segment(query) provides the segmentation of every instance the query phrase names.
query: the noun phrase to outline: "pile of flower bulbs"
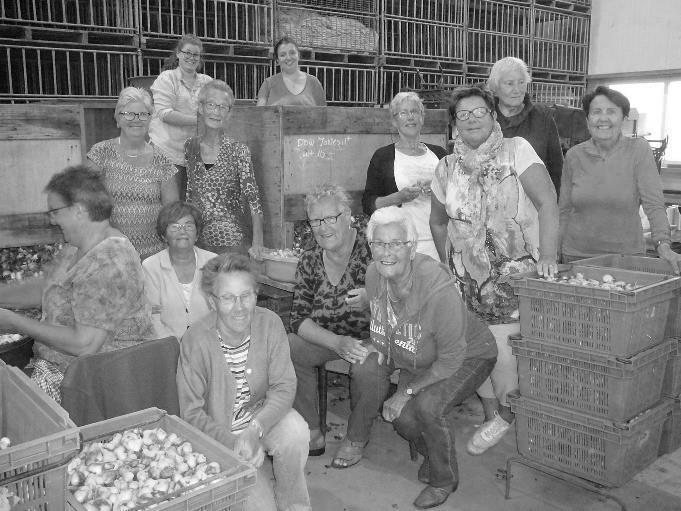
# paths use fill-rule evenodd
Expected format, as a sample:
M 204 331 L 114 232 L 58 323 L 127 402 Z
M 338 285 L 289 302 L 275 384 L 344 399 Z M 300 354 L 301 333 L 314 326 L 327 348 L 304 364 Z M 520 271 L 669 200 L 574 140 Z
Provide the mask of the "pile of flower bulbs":
M 19 334 L 0 334 L 0 345 L 7 344 L 18 341 L 19 340 L 23 338 L 23 335 Z
M 174 433 L 168 433 L 161 428 L 143 430 L 136 428 L 115 434 L 109 442 L 93 442 L 85 445 L 78 457 L 74 458 L 67 467 L 68 485 L 74 496 L 89 511 L 124 511 L 137 507 L 155 503 L 173 493 L 194 485 L 221 472 L 220 464 L 208 461 L 203 454 L 194 452 L 192 445 Z
M 12 281 L 37 276 L 42 276 L 45 265 L 51 261 L 56 253 L 62 248 L 62 244 L 46 244 L 23 247 L 15 247 L 0 249 L 0 279 Z
M 298 258 L 301 254 L 301 250 L 293 248 L 294 249 L 266 249 L 266 252 L 269 256 L 281 258 Z
M 614 291 L 631 291 L 636 289 L 637 285 L 621 281 L 616 281 L 612 275 L 606 274 L 602 276 L 601 280 L 584 278 L 586 277 L 581 273 L 576 273 L 572 276 L 568 275 L 556 276 L 548 276 L 544 277 L 545 280 L 555 282 L 584 287 L 588 287 Z
M 10 447 L 11 443 L 10 439 L 7 437 L 3 437 L 1 438 L 0 439 L 0 450 L 2 450 L 6 449 Z

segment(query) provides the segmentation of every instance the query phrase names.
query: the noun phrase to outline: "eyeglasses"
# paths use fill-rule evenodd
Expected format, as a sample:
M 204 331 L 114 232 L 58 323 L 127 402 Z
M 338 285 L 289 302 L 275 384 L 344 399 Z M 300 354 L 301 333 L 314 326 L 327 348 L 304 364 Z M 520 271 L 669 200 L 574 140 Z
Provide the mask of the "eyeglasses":
M 208 103 L 203 103 L 205 108 L 207 111 L 212 112 L 219 110 L 221 112 L 219 113 L 229 112 L 231 109 L 231 105 L 219 104 L 214 103 L 210 102 L 206 102 Z
M 214 295 L 223 305 L 230 307 L 234 307 L 238 301 L 243 305 L 251 305 L 258 295 L 254 292 L 256 291 L 251 291 L 238 296 L 230 294 L 220 296 Z
M 419 110 L 411 110 L 407 111 L 401 111 L 397 112 L 396 116 L 403 120 L 412 117 L 418 117 L 422 115 L 422 112 Z
M 148 120 L 151 118 L 152 114 L 148 112 L 131 112 L 123 111 L 119 113 L 124 119 L 128 121 L 132 121 L 136 118 L 143 122 Z
M 491 110 L 485 107 L 478 107 L 472 110 L 461 110 L 457 111 L 455 115 L 457 119 L 463 121 L 468 120 L 471 114 L 476 118 L 481 118 L 491 112 Z
M 329 216 L 319 219 L 309 219 L 308 224 L 312 227 L 319 227 L 323 223 L 330 225 L 336 224 L 338 219 L 344 212 L 340 212 L 340 213 L 334 216 Z
M 369 242 L 370 247 L 374 250 L 378 248 L 384 251 L 390 249 L 388 250 L 394 251 L 398 250 L 406 246 L 412 246 L 412 241 L 393 240 L 388 242 L 374 241 Z
M 186 232 L 195 231 L 197 226 L 193 223 L 188 223 L 184 224 L 180 223 L 169 223 L 167 229 L 173 232 L 177 232 L 182 231 Z
M 50 217 L 53 217 L 55 213 L 59 211 L 60 210 L 68 208 L 72 206 L 73 205 L 65 205 L 67 206 L 63 206 L 51 209 L 48 210 L 47 213 Z
M 191 60 L 197 60 L 201 58 L 201 54 L 199 53 L 194 53 L 183 50 L 180 50 L 180 53 L 182 53 L 186 59 Z

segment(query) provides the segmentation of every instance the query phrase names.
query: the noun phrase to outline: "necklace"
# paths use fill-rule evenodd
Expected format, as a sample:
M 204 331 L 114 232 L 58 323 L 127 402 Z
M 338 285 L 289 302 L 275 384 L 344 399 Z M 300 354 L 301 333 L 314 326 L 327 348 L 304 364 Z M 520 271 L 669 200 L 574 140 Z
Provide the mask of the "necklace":
M 397 296 L 392 292 L 390 283 L 387 283 L 387 294 L 390 301 L 396 303 L 401 302 L 403 299 Z M 413 283 L 413 273 L 411 273 L 407 283 L 404 287 L 405 291 L 408 292 L 411 290 Z
M 147 144 L 145 141 L 143 149 L 138 153 L 136 154 L 130 154 L 124 151 L 124 155 L 130 158 L 136 158 L 145 153 L 147 148 Z M 120 137 L 118 137 L 118 142 L 119 148 L 123 149 L 122 145 L 121 144 Z

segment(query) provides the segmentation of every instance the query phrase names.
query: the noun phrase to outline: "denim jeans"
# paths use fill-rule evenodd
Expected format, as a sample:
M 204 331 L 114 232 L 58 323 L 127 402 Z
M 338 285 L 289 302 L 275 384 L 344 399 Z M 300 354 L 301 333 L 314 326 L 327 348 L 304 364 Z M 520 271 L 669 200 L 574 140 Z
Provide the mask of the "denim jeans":
M 263 447 L 272 458 L 271 471 L 269 461 L 265 461 L 258 471 L 255 485 L 250 491 L 246 506 L 246 511 L 311 511 L 310 501 L 304 472 L 309 446 L 309 430 L 306 423 L 294 409 L 290 411 L 273 427 L 262 438 Z M 274 484 L 272 485 L 272 472 L 274 476 Z
M 459 369 L 450 377 L 430 385 L 422 390 L 404 406 L 399 417 L 393 421 L 393 426 L 400 435 L 409 441 L 413 441 L 418 451 L 430 462 L 430 486 L 441 488 L 458 486 L 459 479 L 455 445 L 455 432 L 454 408 L 474 392 L 489 375 L 495 364 L 495 359 L 469 359 L 464 361 Z

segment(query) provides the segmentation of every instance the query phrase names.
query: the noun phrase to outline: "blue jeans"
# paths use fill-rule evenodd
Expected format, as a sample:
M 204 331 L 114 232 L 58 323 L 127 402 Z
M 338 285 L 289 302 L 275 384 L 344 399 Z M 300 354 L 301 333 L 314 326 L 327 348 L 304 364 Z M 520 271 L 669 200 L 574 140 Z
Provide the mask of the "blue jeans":
M 455 432 L 454 408 L 475 392 L 490 374 L 495 364 L 495 359 L 468 359 L 463 362 L 461 366 L 452 376 L 426 387 L 405 405 L 399 417 L 393 421 L 393 426 L 402 437 L 415 443 L 417 450 L 430 462 L 430 486 L 441 488 L 448 487 L 457 487 L 459 482 L 458 467 L 455 448 Z

